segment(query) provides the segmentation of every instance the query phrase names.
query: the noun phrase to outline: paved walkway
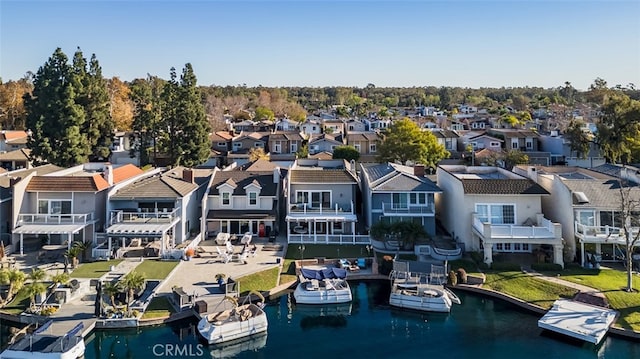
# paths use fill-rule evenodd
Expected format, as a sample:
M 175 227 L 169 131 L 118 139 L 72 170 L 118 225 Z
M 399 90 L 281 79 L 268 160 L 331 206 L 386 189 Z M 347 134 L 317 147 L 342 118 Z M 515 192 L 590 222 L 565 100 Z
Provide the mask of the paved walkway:
M 600 291 L 594 288 L 593 288 L 572 282 L 556 277 L 547 276 L 537 272 L 529 270 L 524 272 L 539 279 L 554 283 L 575 289 L 581 292 L 588 293 L 599 293 Z

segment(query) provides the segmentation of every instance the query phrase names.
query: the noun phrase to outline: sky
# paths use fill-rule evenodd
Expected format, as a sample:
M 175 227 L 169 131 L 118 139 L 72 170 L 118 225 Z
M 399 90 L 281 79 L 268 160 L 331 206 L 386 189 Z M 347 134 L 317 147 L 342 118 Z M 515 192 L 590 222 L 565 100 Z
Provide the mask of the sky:
M 534 86 L 548 88 L 561 86 L 567 81 L 583 91 L 599 76 L 610 85 L 640 85 L 640 0 L 579 1 L 575 0 L 447 1 L 329 1 L 269 1 L 220 0 L 202 1 L 62 1 L 0 0 L 0 78 L 4 81 L 20 79 L 29 71 L 36 72 L 59 46 L 70 59 L 79 46 L 87 58 L 96 53 L 105 77 L 116 76 L 125 81 L 153 75 L 168 79 L 171 66 L 180 72 L 186 63 L 192 63 L 199 85 L 296 86 L 348 86 L 363 87 L 371 83 L 378 87 L 455 86 L 474 88 Z

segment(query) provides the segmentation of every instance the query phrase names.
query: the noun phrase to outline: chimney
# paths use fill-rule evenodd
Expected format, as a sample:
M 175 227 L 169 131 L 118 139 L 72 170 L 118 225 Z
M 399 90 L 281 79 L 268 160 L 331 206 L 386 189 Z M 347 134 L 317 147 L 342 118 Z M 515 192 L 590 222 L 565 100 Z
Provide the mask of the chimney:
M 114 184 L 113 171 L 113 166 L 109 163 L 105 163 L 103 174 L 104 179 L 107 181 L 110 186 Z
M 194 183 L 194 174 L 192 169 L 186 169 L 186 167 L 183 171 L 183 179 L 185 182 Z
M 425 175 L 425 166 L 422 164 L 415 164 L 414 167 L 414 175 L 420 177 L 424 177 Z
M 280 179 L 280 169 L 279 167 L 275 167 L 273 171 L 273 183 L 275 184 L 279 183 Z
M 537 177 L 537 168 L 533 166 L 529 166 L 527 169 L 527 174 L 530 179 L 537 183 L 538 178 Z

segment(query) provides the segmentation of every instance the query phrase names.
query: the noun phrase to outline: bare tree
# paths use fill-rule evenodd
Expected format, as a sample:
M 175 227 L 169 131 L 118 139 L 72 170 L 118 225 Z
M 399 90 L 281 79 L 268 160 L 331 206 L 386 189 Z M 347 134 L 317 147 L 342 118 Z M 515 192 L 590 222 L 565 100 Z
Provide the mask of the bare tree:
M 623 221 L 623 230 L 621 234 L 624 235 L 625 256 L 625 260 L 627 279 L 626 291 L 629 292 L 633 291 L 633 278 L 632 271 L 634 248 L 640 242 L 640 199 L 638 196 L 638 186 L 625 180 L 619 180 L 620 200 L 620 208 Z

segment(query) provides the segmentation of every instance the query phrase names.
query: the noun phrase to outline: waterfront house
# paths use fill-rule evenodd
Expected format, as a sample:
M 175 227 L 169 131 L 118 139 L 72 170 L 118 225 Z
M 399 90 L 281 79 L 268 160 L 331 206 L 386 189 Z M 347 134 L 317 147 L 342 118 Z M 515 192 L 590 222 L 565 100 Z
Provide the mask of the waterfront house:
M 95 258 L 121 257 L 130 246 L 145 246 L 144 254 L 148 256 L 164 255 L 176 246 L 193 237 L 193 235 L 201 232 L 202 202 L 213 171 L 206 169 L 192 169 L 179 166 L 171 169 L 156 169 L 112 189 L 109 193 L 107 210 L 108 222 L 104 237 L 93 251 Z
M 25 250 L 25 242 L 27 242 L 27 250 L 38 250 L 42 244 L 70 246 L 75 240 L 94 243 L 97 233 L 104 231 L 105 227 L 107 193 L 110 188 L 119 182 L 142 173 L 140 169 L 130 164 L 116 167 L 108 163 L 88 163 L 42 175 L 35 171 L 13 186 L 13 204 L 15 209 L 13 220 L 13 244 L 18 245 L 21 255 Z
M 28 148 L 21 148 L 14 150 L 8 152 L 0 153 L 0 168 L 7 169 L 5 170 L 11 171 L 26 168 L 31 168 L 31 161 L 29 157 L 31 152 Z
M 624 251 L 625 239 L 622 228 L 620 184 L 634 202 L 640 200 L 640 189 L 635 168 L 610 165 L 604 165 L 603 173 L 578 167 L 556 166 L 549 167 L 521 165 L 514 167 L 514 172 L 528 176 L 550 192 L 551 196 L 542 198 L 543 211 L 548 218 L 561 224 L 563 236 L 566 242 L 565 261 L 577 260 L 586 267 L 593 262 L 585 251 L 590 252 L 596 256 L 597 262 L 620 261 Z
M 368 165 L 361 164 L 360 181 L 362 189 L 363 215 L 366 226 L 370 228 L 378 222 L 383 221 L 390 223 L 408 221 L 421 224 L 425 231 L 431 236 L 436 235 L 435 214 L 435 194 L 441 192 L 440 188 L 425 176 L 425 165 L 416 165 L 412 167 L 391 163 Z
M 298 159 L 290 169 L 286 178 L 284 186 L 284 197 L 286 205 L 286 230 L 288 243 L 355 243 L 364 237 L 356 236 L 356 195 L 358 188 L 358 181 L 354 170 L 349 163 L 344 160 L 330 160 Z
M 245 170 L 241 168 L 232 170 L 215 170 L 207 196 L 205 209 L 206 213 L 206 230 L 210 237 L 219 233 L 228 233 L 241 236 L 246 233 L 261 237 L 267 237 L 277 227 L 279 197 L 281 181 L 281 169 L 274 166 L 272 170 Z
M 561 225 L 544 217 L 542 210 L 542 198 L 549 196 L 549 192 L 531 179 L 501 168 L 480 166 L 472 167 L 453 165 L 442 165 L 437 168 L 437 183 L 443 192 L 436 200 L 436 210 L 439 214 L 444 228 L 468 251 L 482 251 L 485 264 L 491 264 L 494 260 L 494 254 L 505 253 L 543 253 L 554 263 L 563 265 L 563 242 Z

